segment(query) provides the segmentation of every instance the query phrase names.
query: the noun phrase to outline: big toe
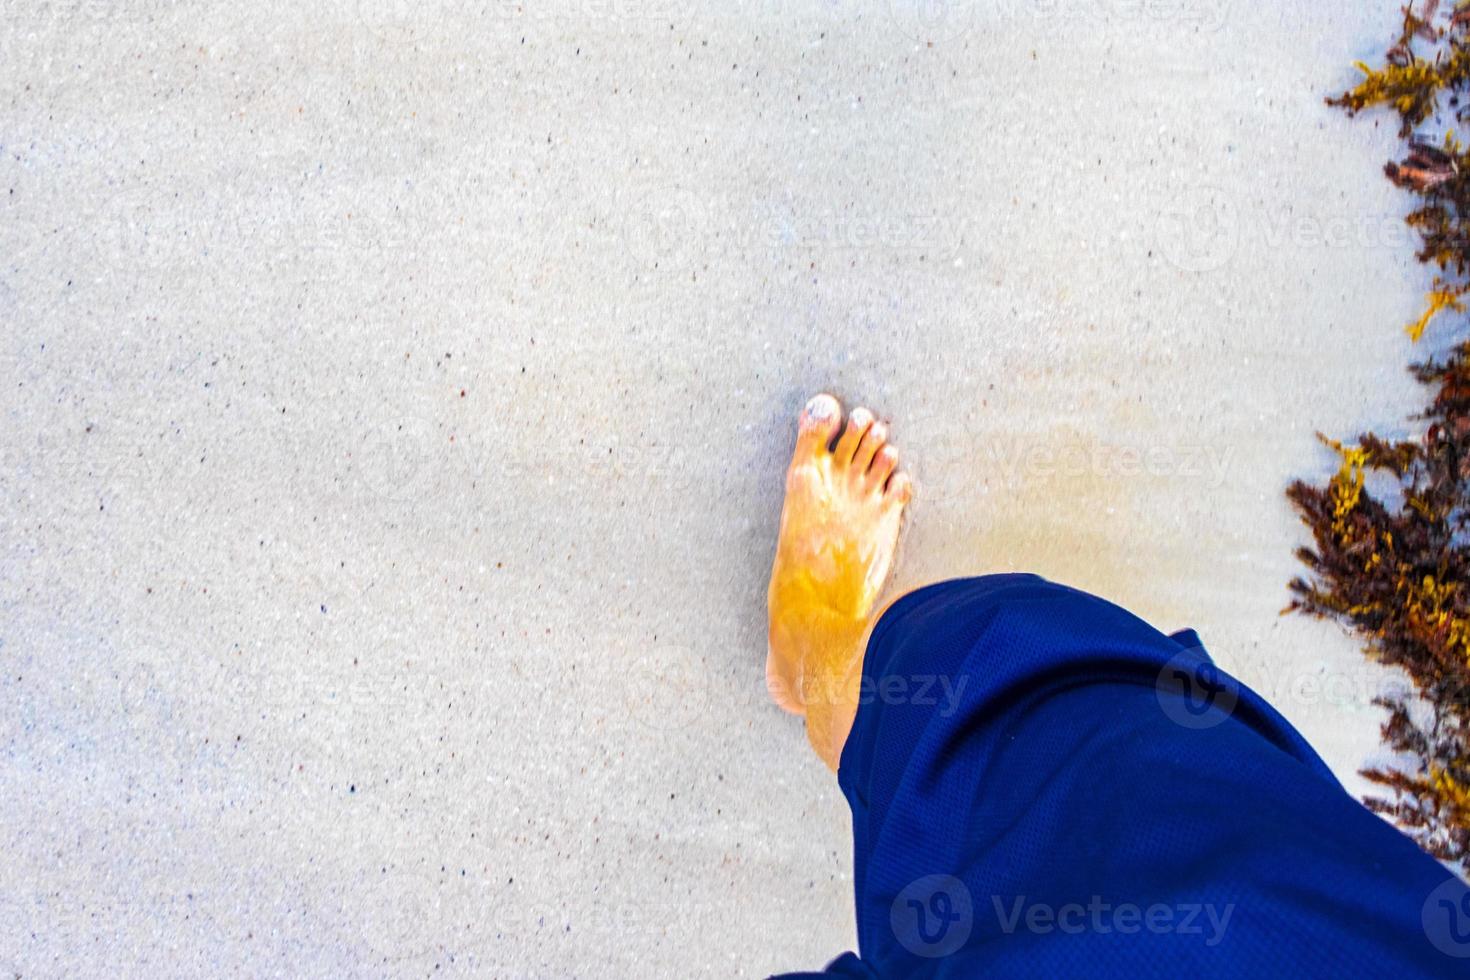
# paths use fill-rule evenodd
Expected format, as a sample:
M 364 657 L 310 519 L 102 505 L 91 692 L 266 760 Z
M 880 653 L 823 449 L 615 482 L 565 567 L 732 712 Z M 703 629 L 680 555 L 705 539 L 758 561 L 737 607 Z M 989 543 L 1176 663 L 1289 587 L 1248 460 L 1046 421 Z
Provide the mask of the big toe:
M 837 399 L 830 394 L 822 393 L 810 399 L 802 411 L 799 421 L 799 433 L 796 453 L 799 458 L 826 453 L 841 424 L 841 406 Z

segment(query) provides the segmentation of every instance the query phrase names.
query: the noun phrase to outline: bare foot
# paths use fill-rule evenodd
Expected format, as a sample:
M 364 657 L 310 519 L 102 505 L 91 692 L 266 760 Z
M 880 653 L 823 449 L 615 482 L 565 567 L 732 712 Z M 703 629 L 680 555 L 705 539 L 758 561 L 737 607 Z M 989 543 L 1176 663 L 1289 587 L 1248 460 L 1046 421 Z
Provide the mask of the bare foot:
M 854 409 L 834 450 L 830 447 L 842 423 L 838 400 L 825 394 L 812 398 L 801 415 L 797 445 L 788 474 L 778 545 L 769 591 L 770 624 L 767 681 L 773 697 L 784 710 L 806 715 L 809 741 L 834 771 L 856 712 L 863 639 L 891 567 L 903 511 L 913 492 L 908 475 L 897 472 L 898 452 L 886 443 L 887 429 L 865 408 Z

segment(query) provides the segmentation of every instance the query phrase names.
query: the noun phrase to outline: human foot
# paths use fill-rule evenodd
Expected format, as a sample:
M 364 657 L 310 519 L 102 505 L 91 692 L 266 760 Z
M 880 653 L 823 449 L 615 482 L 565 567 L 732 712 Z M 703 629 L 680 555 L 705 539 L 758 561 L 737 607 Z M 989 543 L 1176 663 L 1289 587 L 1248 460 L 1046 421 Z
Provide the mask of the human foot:
M 813 397 L 802 413 L 796 450 L 786 477 L 786 494 L 769 594 L 770 623 L 767 681 L 774 700 L 786 710 L 807 716 L 807 734 L 817 752 L 834 771 L 855 713 L 864 634 L 892 565 L 903 510 L 913 492 L 908 476 L 897 471 L 898 452 L 887 444 L 887 430 L 866 408 L 854 409 L 834 449 L 832 443 L 842 425 L 841 406 L 831 395 Z

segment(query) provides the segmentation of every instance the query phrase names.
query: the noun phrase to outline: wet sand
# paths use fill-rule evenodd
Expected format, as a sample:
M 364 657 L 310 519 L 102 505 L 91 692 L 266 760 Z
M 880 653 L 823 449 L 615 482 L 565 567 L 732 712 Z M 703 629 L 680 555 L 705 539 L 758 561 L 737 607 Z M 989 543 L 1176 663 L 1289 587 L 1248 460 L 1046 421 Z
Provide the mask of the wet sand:
M 1280 615 L 1302 533 L 1281 492 L 1290 479 L 1334 468 L 1311 434 L 1391 428 L 1420 404 L 1403 371 L 1424 280 L 1400 220 L 1406 202 L 1379 176 L 1395 127 L 1347 120 L 1321 103 L 1394 33 L 1395 4 L 1299 5 L 994 0 L 923 27 L 906 3 L 556 4 L 360 3 L 233 8 L 146 2 L 121 15 L 79 2 L 16 12 L 0 29 L 2 454 L 0 789 L 12 812 L 0 825 L 0 966 L 31 975 L 752 976 L 819 965 L 854 943 L 847 808 L 795 722 L 765 701 L 763 602 L 793 421 L 806 397 L 823 388 L 888 417 L 919 484 L 895 589 L 954 575 L 1026 568 L 1103 594 L 1167 629 L 1195 626 L 1218 660 L 1279 704 L 1349 785 L 1377 748 L 1376 672 L 1339 628 Z

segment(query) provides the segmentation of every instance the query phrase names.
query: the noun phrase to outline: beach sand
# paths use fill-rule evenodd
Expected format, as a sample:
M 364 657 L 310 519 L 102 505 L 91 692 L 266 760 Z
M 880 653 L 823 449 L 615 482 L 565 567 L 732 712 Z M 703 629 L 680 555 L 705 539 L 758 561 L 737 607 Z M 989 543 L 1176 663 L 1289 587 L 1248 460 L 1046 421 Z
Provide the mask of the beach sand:
M 1322 104 L 1394 35 L 1398 5 L 1011 0 L 942 6 L 894 2 L 573 0 L 103 5 L 76 1 L 9 9 L 0 30 L 0 317 L 0 612 L 0 966 L 26 976 L 750 976 L 819 965 L 855 943 L 847 808 L 833 780 L 764 692 L 764 594 L 796 412 L 819 389 L 887 417 L 918 485 L 895 590 L 954 575 L 1025 568 L 1099 593 L 1169 630 L 1195 626 L 1218 661 L 1279 704 L 1355 792 L 1363 762 L 1381 756 L 1373 697 L 1387 678 L 1339 627 L 1281 615 L 1303 534 L 1281 491 L 1336 467 L 1312 432 L 1401 431 L 1422 398 L 1403 370 L 1415 353 L 1403 334 L 1428 282 L 1401 221 L 1407 202 L 1380 174 L 1397 141 L 1391 120 L 1351 120 Z

